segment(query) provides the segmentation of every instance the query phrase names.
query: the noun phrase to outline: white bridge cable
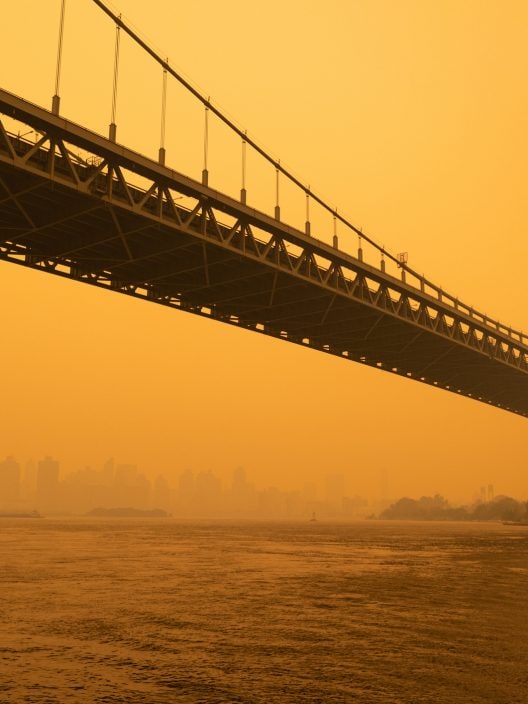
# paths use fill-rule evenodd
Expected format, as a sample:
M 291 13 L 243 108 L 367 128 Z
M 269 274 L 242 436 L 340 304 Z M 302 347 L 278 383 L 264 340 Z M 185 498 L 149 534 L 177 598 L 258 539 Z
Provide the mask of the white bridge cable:
M 311 190 L 309 185 L 303 183 L 277 159 L 272 156 L 257 142 L 248 135 L 246 130 L 239 127 L 222 111 L 211 102 L 210 98 L 196 88 L 181 73 L 173 68 L 161 53 L 152 48 L 132 27 L 130 22 L 126 22 L 118 12 L 112 10 L 104 0 L 92 0 L 100 9 L 169 74 L 174 78 L 205 106 L 206 114 L 209 110 L 265 160 L 316 203 L 347 228 L 357 234 L 361 241 L 366 241 L 381 254 L 382 262 L 386 258 L 392 260 L 401 270 L 418 279 L 422 293 L 426 286 L 433 290 L 441 301 L 451 302 L 455 310 L 459 308 L 466 310 L 470 316 L 480 318 L 483 324 L 493 327 L 509 336 L 516 335 L 523 345 L 527 339 L 523 332 L 501 323 L 480 312 L 448 293 L 444 289 L 413 269 L 367 235 L 362 229 L 357 227 L 326 201 Z

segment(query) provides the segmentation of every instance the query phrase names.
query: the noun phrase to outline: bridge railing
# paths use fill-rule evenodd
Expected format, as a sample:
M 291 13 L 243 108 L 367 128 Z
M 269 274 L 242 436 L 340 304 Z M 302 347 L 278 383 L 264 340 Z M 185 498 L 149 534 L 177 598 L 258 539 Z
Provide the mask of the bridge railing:
M 461 320 L 465 317 L 481 324 L 483 328 L 482 334 L 485 334 L 485 329 L 494 330 L 513 341 L 526 345 L 527 340 L 526 335 L 493 319 L 461 301 L 433 283 L 409 269 L 404 262 L 400 264 L 400 276 L 394 276 L 387 270 L 384 257 L 385 253 L 382 249 L 378 270 L 395 281 L 401 280 L 405 288 L 409 287 L 424 295 L 441 302 L 443 307 L 452 308 L 453 316 Z M 7 133 L 16 145 L 17 154 L 23 154 L 35 148 L 45 132 L 37 130 L 15 131 Z M 69 153 L 72 159 L 79 164 L 92 169 L 97 169 L 104 159 L 72 144 Z M 359 263 L 365 261 L 362 244 L 360 240 L 357 252 L 348 252 L 346 248 L 338 247 L 338 242 L 335 236 L 333 244 L 337 251 L 352 257 Z M 148 187 L 138 183 L 139 175 L 133 174 L 128 185 L 135 189 L 146 193 Z M 308 238 L 319 244 L 326 245 L 325 241 L 311 234 L 304 233 L 304 239 Z M 183 202 L 178 204 L 179 208 L 190 211 L 193 206 L 186 207 Z M 44 144 L 42 148 L 43 152 L 47 151 L 48 147 Z M 260 212 L 254 210 L 255 215 Z M 283 228 L 285 223 L 280 223 Z

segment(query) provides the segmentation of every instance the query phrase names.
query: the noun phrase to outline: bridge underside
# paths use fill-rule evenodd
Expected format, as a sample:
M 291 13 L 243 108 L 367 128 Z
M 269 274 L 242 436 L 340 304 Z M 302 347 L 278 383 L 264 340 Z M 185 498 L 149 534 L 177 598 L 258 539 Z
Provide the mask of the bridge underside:
M 442 314 L 435 327 L 431 301 L 425 300 L 417 306 L 395 278 L 389 290 L 399 292 L 399 301 L 392 300 L 379 277 L 377 293 L 359 273 L 356 282 L 343 280 L 340 268 L 322 274 L 317 259 L 302 249 L 295 253 L 295 237 L 289 243 L 269 226 L 269 240 L 260 240 L 251 228 L 254 223 L 222 200 L 222 219 L 218 214 L 219 201 L 197 183 L 195 192 L 181 184 L 179 190 L 185 198 L 196 197 L 196 207 L 180 207 L 159 178 L 151 189 L 133 188 L 103 153 L 93 164 L 72 162 L 59 139 L 53 146 L 33 145 L 10 137 L 3 129 L 3 142 L 0 134 L 0 258 L 212 318 L 396 373 L 528 416 L 528 377 L 524 348 L 519 355 L 501 339 L 493 338 L 485 326 L 480 335 L 460 320 Z

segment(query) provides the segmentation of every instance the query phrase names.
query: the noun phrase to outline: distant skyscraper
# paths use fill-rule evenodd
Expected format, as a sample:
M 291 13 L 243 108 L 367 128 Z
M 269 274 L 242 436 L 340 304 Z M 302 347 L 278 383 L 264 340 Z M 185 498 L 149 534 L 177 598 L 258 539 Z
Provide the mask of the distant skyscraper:
M 30 503 L 34 502 L 36 493 L 37 477 L 37 467 L 34 460 L 30 459 L 25 463 L 22 481 L 21 482 L 21 488 L 24 499 Z
M 243 467 L 238 467 L 234 470 L 230 492 L 230 502 L 231 508 L 236 514 L 243 515 L 251 514 L 255 509 L 257 500 L 256 493 L 254 486 L 247 478 L 246 471 Z
M 59 470 L 59 462 L 48 456 L 38 462 L 37 475 L 37 505 L 45 511 L 56 508 L 58 500 Z
M 236 491 L 240 491 L 240 490 L 244 491 L 247 485 L 246 472 L 243 467 L 237 467 L 233 472 L 232 488 Z
M 119 485 L 129 486 L 134 484 L 138 474 L 138 469 L 136 465 L 130 464 L 118 464 L 115 469 L 115 483 Z
M 114 478 L 115 472 L 115 463 L 113 458 L 110 458 L 104 463 L 102 471 L 102 475 L 106 483 L 110 484 Z
M 248 493 L 248 483 L 246 477 L 246 470 L 242 467 L 237 467 L 233 473 L 233 482 L 231 485 L 231 496 L 234 510 L 244 512 L 247 507 Z
M 179 493 L 184 501 L 188 502 L 192 500 L 194 496 L 195 490 L 195 479 L 193 471 L 189 469 L 185 469 L 182 473 L 179 478 L 178 489 Z
M 330 474 L 327 474 L 325 483 L 326 489 L 326 498 L 329 505 L 333 508 L 340 508 L 345 491 L 345 485 L 344 476 L 340 473 L 334 473 Z
M 214 515 L 218 509 L 221 503 L 222 489 L 220 480 L 213 474 L 211 470 L 198 472 L 195 482 L 195 494 L 196 508 L 199 514 L 206 516 Z
M 164 476 L 158 475 L 154 482 L 152 500 L 152 507 L 166 510 L 170 510 L 171 506 L 171 491 L 168 482 Z
M 304 501 L 311 502 L 315 501 L 317 496 L 317 492 L 315 483 L 305 483 L 302 489 L 301 496 Z
M 20 466 L 13 457 L 9 456 L 0 464 L 0 507 L 7 508 L 11 508 L 18 502 L 20 495 Z
M 150 499 L 150 483 L 143 474 L 139 473 L 136 465 L 128 464 L 118 464 L 115 468 L 114 488 L 115 498 L 118 506 L 140 508 L 146 508 Z

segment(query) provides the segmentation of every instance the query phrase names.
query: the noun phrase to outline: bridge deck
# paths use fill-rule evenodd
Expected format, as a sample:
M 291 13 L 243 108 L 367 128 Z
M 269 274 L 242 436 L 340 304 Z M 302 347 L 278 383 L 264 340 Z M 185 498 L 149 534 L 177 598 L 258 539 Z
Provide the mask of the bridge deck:
M 524 415 L 528 415 L 528 349 L 523 338 L 475 317 L 470 309 L 460 310 L 345 253 L 169 169 L 1 90 L 0 111 L 42 132 L 42 138 L 36 145 L 7 133 L 0 123 L 0 256 L 6 260 L 199 314 L 340 356 L 443 388 Z M 80 160 L 72 156 L 72 147 L 88 151 L 92 157 Z M 147 185 L 141 188 L 132 184 L 146 180 Z M 176 198 L 184 196 L 185 208 Z

